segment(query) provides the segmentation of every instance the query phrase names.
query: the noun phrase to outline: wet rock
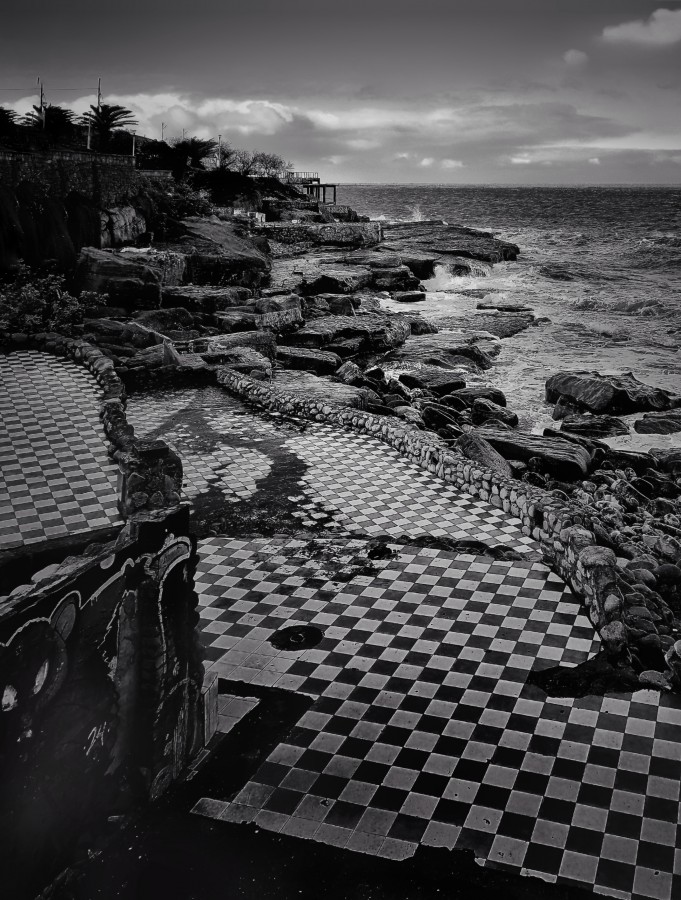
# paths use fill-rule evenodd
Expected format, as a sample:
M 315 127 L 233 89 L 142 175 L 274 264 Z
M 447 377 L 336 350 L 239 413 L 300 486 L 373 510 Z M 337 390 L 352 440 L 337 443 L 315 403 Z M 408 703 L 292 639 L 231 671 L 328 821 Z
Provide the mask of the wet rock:
M 205 359 L 213 355 L 219 355 L 223 351 L 232 349 L 236 347 L 251 347 L 263 355 L 273 360 L 276 354 L 276 342 L 274 337 L 270 332 L 262 331 L 252 331 L 233 334 L 224 334 L 206 339 L 206 350 L 201 354 Z
M 574 402 L 579 407 L 595 413 L 624 414 L 654 410 L 668 410 L 681 405 L 681 397 L 664 390 L 651 387 L 639 381 L 630 373 L 619 375 L 602 375 L 596 372 L 562 372 L 550 377 L 546 383 L 546 398 L 548 402 L 555 402 L 562 396 Z
M 415 291 L 395 291 L 392 296 L 393 300 L 400 303 L 410 303 L 423 302 L 426 300 L 426 296 L 425 292 Z
M 493 446 L 478 433 L 472 432 L 461 435 L 455 444 L 461 452 L 469 459 L 478 463 L 484 468 L 492 471 L 503 477 L 512 477 L 513 475 L 511 467 L 504 457 L 495 450 Z
M 652 454 L 629 451 L 607 448 L 601 464 L 602 468 L 624 469 L 629 468 L 633 469 L 637 474 L 643 474 L 649 469 L 655 467 L 655 460 Z
M 162 307 L 174 307 L 181 306 L 193 312 L 211 314 L 217 311 L 234 307 L 247 306 L 252 297 L 252 289 L 237 286 L 229 287 L 202 286 L 190 284 L 185 285 L 169 286 L 162 286 Z
M 472 422 L 476 425 L 481 425 L 489 421 L 496 421 L 501 422 L 508 426 L 513 428 L 517 426 L 519 421 L 516 413 L 485 398 L 475 398 L 472 409 Z
M 170 331 L 177 330 L 190 329 L 194 322 L 194 317 L 185 309 L 181 307 L 174 308 L 158 309 L 141 311 L 136 316 L 137 322 L 154 331 L 166 334 Z
M 254 310 L 254 305 L 240 307 L 235 307 L 218 312 L 214 314 L 214 321 L 218 328 L 223 331 L 228 333 L 242 331 L 250 331 L 256 329 L 256 314 Z
M 650 456 L 654 458 L 661 469 L 675 477 L 681 476 L 681 449 L 651 448 L 650 452 Z
M 438 329 L 436 325 L 427 319 L 423 318 L 420 314 L 414 313 L 401 313 L 402 317 L 409 322 L 411 329 L 411 335 L 415 336 L 438 333 Z
M 425 425 L 424 421 L 420 413 L 415 409 L 409 406 L 398 406 L 393 408 L 393 412 L 400 418 L 412 424 L 414 424 L 420 427 L 424 427 Z
M 362 351 L 364 352 L 389 350 L 404 342 L 410 333 L 409 323 L 397 315 L 390 316 L 386 315 L 369 314 L 354 317 L 330 316 L 310 321 L 294 335 L 287 339 L 287 343 L 319 350 L 339 339 L 352 338 L 360 338 Z
M 619 621 L 614 621 L 605 625 L 600 631 L 600 637 L 606 651 L 610 656 L 617 656 L 623 652 L 628 645 L 627 631 L 623 623 Z
M 303 318 L 306 320 L 322 318 L 330 315 L 331 311 L 328 302 L 320 296 L 312 296 L 303 298 L 302 303 L 302 308 Z
M 351 294 L 369 286 L 372 278 L 371 271 L 366 267 L 341 267 L 337 268 L 325 267 L 309 278 L 304 278 L 300 288 L 304 295 L 338 294 Z
M 669 434 L 681 431 L 681 409 L 673 412 L 655 412 L 646 414 L 643 418 L 636 421 L 633 426 L 635 431 L 640 434 Z
M 457 225 L 448 225 L 441 221 L 391 223 L 384 225 L 384 242 L 382 246 L 385 252 L 394 252 L 401 256 L 404 263 L 410 267 L 419 277 L 423 277 L 411 263 L 416 262 L 415 255 L 426 254 L 430 257 L 435 256 L 438 262 L 444 263 L 452 257 L 484 261 L 490 263 L 516 259 L 520 248 L 510 243 L 496 239 L 489 233 Z
M 443 396 L 449 394 L 454 390 L 465 387 L 465 381 L 461 376 L 430 366 L 424 366 L 415 371 L 403 373 L 399 376 L 399 381 L 408 388 L 415 388 L 431 391 L 439 396 Z
M 487 441 L 506 459 L 514 459 L 528 462 L 533 459 L 539 460 L 544 472 L 568 481 L 576 479 L 582 480 L 588 473 L 591 467 L 591 455 L 583 448 L 578 445 L 561 438 L 546 437 L 522 432 L 507 431 L 486 426 L 477 433 Z
M 640 673 L 638 677 L 639 683 L 644 686 L 663 691 L 671 690 L 671 685 L 668 679 L 661 673 L 655 670 L 647 670 Z
M 255 304 L 256 326 L 277 333 L 290 329 L 294 326 L 303 324 L 303 318 L 301 308 L 301 299 L 298 295 L 292 294 L 287 296 L 264 298 L 257 300 Z
M 370 284 L 376 291 L 386 291 L 395 292 L 416 290 L 420 285 L 419 279 L 415 276 L 407 266 L 401 266 L 394 269 L 390 268 L 374 269 Z
M 562 419 L 561 431 L 598 439 L 598 438 L 629 434 L 629 428 L 621 419 L 607 415 L 567 415 Z
M 350 295 L 326 293 L 318 296 L 317 299 L 325 301 L 331 315 L 355 316 L 355 307 L 360 305 L 360 301 Z
M 237 371 L 243 374 L 251 375 L 254 370 L 262 373 L 269 378 L 272 373 L 272 365 L 269 359 L 257 351 L 250 347 L 236 347 L 222 352 L 220 362 Z
M 502 407 L 506 407 L 506 398 L 504 394 L 501 390 L 495 388 L 479 387 L 464 387 L 456 390 L 442 398 L 441 402 L 454 408 L 461 410 L 472 407 L 477 399 L 483 399 L 488 400 L 496 405 Z
M 456 417 L 452 415 L 450 411 L 436 404 L 426 403 L 421 405 L 420 411 L 423 420 L 425 424 L 429 429 L 437 431 L 438 429 L 445 428 L 452 426 L 458 427 L 458 421 Z
M 358 366 L 353 362 L 347 361 L 341 365 L 336 372 L 336 377 L 340 379 L 344 384 L 353 385 L 362 381 L 362 372 Z
M 323 351 L 311 350 L 303 348 L 278 346 L 276 356 L 277 360 L 284 368 L 309 371 L 319 375 L 333 374 L 341 366 L 341 358 L 335 354 Z
M 411 338 L 406 345 L 394 351 L 390 356 L 390 360 L 414 362 L 450 368 L 463 365 L 467 366 L 471 364 L 482 370 L 490 369 L 494 365 L 492 358 L 475 343 L 466 341 L 455 335 L 440 332 Z

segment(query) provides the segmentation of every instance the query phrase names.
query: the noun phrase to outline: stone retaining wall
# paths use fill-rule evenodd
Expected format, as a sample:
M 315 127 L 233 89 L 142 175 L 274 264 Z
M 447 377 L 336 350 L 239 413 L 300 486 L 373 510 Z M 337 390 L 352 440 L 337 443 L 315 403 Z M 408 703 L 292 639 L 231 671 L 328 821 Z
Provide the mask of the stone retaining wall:
M 622 623 L 623 598 L 620 586 L 622 571 L 612 550 L 599 545 L 596 536 L 588 527 L 588 515 L 583 508 L 559 500 L 541 489 L 513 479 L 506 479 L 478 465 L 444 444 L 435 434 L 422 431 L 395 418 L 375 415 L 354 409 L 341 408 L 325 402 L 290 396 L 264 383 L 223 368 L 218 372 L 218 383 L 235 395 L 258 406 L 371 435 L 394 448 L 403 456 L 447 482 L 519 519 L 524 534 L 532 537 L 541 545 L 546 560 L 584 600 L 591 620 L 609 649 L 619 652 L 630 637 Z

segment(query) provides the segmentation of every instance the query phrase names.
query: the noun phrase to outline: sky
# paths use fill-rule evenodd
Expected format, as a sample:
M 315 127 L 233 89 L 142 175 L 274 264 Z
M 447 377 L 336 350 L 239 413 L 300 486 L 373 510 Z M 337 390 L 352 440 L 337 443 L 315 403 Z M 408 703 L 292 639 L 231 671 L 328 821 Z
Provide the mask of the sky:
M 100 75 L 104 102 L 121 104 L 135 111 L 139 133 L 158 138 L 164 121 L 166 139 L 186 134 L 221 138 L 234 146 L 277 152 L 301 170 L 317 170 L 330 182 L 485 183 L 505 184 L 674 183 L 681 182 L 681 0 L 496 0 L 124 0 L 98 5 L 82 0 L 21 0 L 0 32 L 0 103 L 24 113 L 35 101 L 36 78 L 42 77 L 47 101 L 83 111 L 94 100 Z

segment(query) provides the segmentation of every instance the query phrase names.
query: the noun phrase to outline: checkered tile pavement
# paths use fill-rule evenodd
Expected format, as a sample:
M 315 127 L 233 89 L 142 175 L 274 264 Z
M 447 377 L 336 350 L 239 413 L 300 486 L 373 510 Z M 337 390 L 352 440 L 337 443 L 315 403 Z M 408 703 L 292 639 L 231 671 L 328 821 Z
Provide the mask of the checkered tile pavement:
M 254 495 L 259 481 L 271 472 L 266 447 L 273 441 L 306 463 L 306 471 L 299 483 L 300 491 L 288 498 L 298 506 L 293 514 L 303 527 L 321 524 L 330 530 L 397 537 L 428 534 L 456 539 L 475 539 L 527 553 L 539 551 L 535 541 L 521 533 L 521 522 L 498 509 L 452 487 L 400 457 L 396 451 L 375 439 L 313 423 L 302 429 L 282 428 L 281 419 L 255 416 L 220 389 L 208 388 L 171 394 L 159 393 L 133 396 L 128 404 L 128 420 L 140 435 L 162 436 L 183 457 L 186 496 L 194 499 L 210 487 L 220 489 L 228 502 Z
M 107 455 L 104 434 L 98 418 L 98 403 L 101 392 L 94 378 L 83 368 L 45 353 L 25 351 L 0 356 L 0 550 L 106 526 L 119 521 L 117 506 L 117 467 Z
M 204 798 L 194 807 L 197 813 L 232 822 L 254 822 L 267 829 L 393 859 L 410 857 L 420 845 L 470 849 L 484 863 L 617 897 L 673 898 L 681 895 L 681 853 L 679 846 L 679 796 L 681 784 L 681 700 L 649 691 L 605 697 L 551 698 L 525 683 L 531 669 L 580 664 L 598 650 L 598 638 L 566 586 L 541 563 L 504 561 L 400 546 L 396 558 L 373 562 L 374 572 L 352 575 L 352 565 L 367 544 L 361 540 L 304 542 L 287 540 L 242 541 L 214 538 L 202 543 L 197 581 L 207 662 L 223 679 L 305 692 L 315 703 L 235 797 Z M 281 627 L 304 623 L 318 626 L 325 634 L 314 650 L 278 651 L 267 640 Z

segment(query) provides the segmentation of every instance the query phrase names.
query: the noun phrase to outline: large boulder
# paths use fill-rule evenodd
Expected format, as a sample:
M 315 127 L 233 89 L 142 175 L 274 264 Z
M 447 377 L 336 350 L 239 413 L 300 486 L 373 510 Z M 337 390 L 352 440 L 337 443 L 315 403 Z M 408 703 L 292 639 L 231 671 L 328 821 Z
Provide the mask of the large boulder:
M 607 415 L 567 415 L 562 419 L 561 431 L 596 439 L 628 434 L 629 430 L 628 426 L 619 418 Z
M 230 349 L 223 349 L 220 353 L 220 362 L 243 374 L 249 374 L 255 370 L 260 372 L 271 378 L 272 370 L 272 363 L 268 358 L 251 347 L 235 347 Z M 206 361 L 214 361 L 215 357 L 214 354 L 206 354 Z
M 496 238 L 489 232 L 484 232 L 463 226 L 446 224 L 442 220 L 431 221 L 426 220 L 418 222 L 407 222 L 384 224 L 384 252 L 397 253 L 418 277 L 430 277 L 417 271 L 417 259 L 419 255 L 434 259 L 438 263 L 445 263 L 453 258 L 470 259 L 492 263 L 516 259 L 520 249 L 515 245 Z
M 420 286 L 420 281 L 411 271 L 407 266 L 404 265 L 393 268 L 374 268 L 372 271 L 372 278 L 371 283 L 373 288 L 377 290 L 394 291 L 411 291 L 416 289 Z
M 517 414 L 508 409 L 504 406 L 498 405 L 491 400 L 483 397 L 479 397 L 474 400 L 472 411 L 472 422 L 476 425 L 480 425 L 486 422 L 501 422 L 510 427 L 514 428 L 518 425 L 519 421 Z
M 277 360 L 283 368 L 308 371 L 320 375 L 334 374 L 341 364 L 341 358 L 334 353 L 295 347 L 288 347 L 280 346 L 277 350 Z
M 493 446 L 478 433 L 472 432 L 461 435 L 457 441 L 457 447 L 466 457 L 501 476 L 508 478 L 512 477 L 512 469 L 504 457 L 495 450 Z
M 255 329 L 257 325 L 256 321 L 257 317 L 254 309 L 254 305 L 239 307 L 234 307 L 220 311 L 215 313 L 213 318 L 217 326 L 224 332 L 250 331 Z
M 559 438 L 536 435 L 523 432 L 486 427 L 478 429 L 477 434 L 484 439 L 507 460 L 516 460 L 527 462 L 535 457 L 539 460 L 544 471 L 562 480 L 583 479 L 590 471 L 592 459 L 590 453 L 578 444 Z
M 159 307 L 161 302 L 162 273 L 159 268 L 151 265 L 147 255 L 117 253 L 112 251 L 87 247 L 81 249 L 76 268 L 75 279 L 79 289 L 108 294 L 113 303 L 132 308 Z
M 226 287 L 216 287 L 188 284 L 176 286 L 163 286 L 162 291 L 162 305 L 171 307 L 182 306 L 192 311 L 209 314 L 232 307 L 240 307 L 248 304 L 253 292 L 247 288 L 238 286 Z
M 350 294 L 361 290 L 369 285 L 371 281 L 371 271 L 365 267 L 356 267 L 345 266 L 337 268 L 327 267 L 318 269 L 311 277 L 303 277 L 300 288 L 305 295 L 333 294 Z
M 399 381 L 408 388 L 413 389 L 429 390 L 441 397 L 466 386 L 464 378 L 456 373 L 449 372 L 437 367 L 424 365 L 413 371 L 403 373 L 399 375 Z
M 646 414 L 642 419 L 637 420 L 634 424 L 634 430 L 640 434 L 669 434 L 681 431 L 681 409 L 667 412 L 655 412 Z
M 241 285 L 247 287 L 258 287 L 270 271 L 271 266 L 268 256 L 253 240 L 239 234 L 235 225 L 213 217 L 187 217 L 181 224 L 185 232 L 181 242 L 182 247 L 187 249 L 188 279 L 197 285 Z
M 100 244 L 101 248 L 116 247 L 133 243 L 147 231 L 147 225 L 144 216 L 132 206 L 116 207 L 102 211 L 100 215 L 101 227 L 101 239 Z
M 391 353 L 391 360 L 413 362 L 445 368 L 468 367 L 473 366 L 483 370 L 490 369 L 493 365 L 493 361 L 489 354 L 476 343 L 468 340 L 458 335 L 444 332 L 414 336 L 403 346 Z
M 276 342 L 274 336 L 268 331 L 251 331 L 232 334 L 224 334 L 206 339 L 206 350 L 202 352 L 205 359 L 205 354 L 217 356 L 225 351 L 229 351 L 237 347 L 250 347 L 272 360 L 276 357 Z
M 410 333 L 409 323 L 397 315 L 366 314 L 354 317 L 332 316 L 312 320 L 297 332 L 286 339 L 287 344 L 315 349 L 320 349 L 339 340 L 350 338 L 358 338 L 363 351 L 384 351 L 395 347 L 404 342 Z
M 546 383 L 546 398 L 548 402 L 556 402 L 561 398 L 565 398 L 579 408 L 595 413 L 624 414 L 657 410 L 667 410 L 681 406 L 681 397 L 665 390 L 651 387 L 641 382 L 630 373 L 619 375 L 602 375 L 597 372 L 560 372 L 550 377 Z
M 506 398 L 503 392 L 499 389 L 488 387 L 466 387 L 458 389 L 443 397 L 441 402 L 455 409 L 460 410 L 472 407 L 477 399 L 486 399 L 501 407 L 506 407 Z
M 180 307 L 176 308 L 157 309 L 141 311 L 136 316 L 136 321 L 148 328 L 161 334 L 167 335 L 169 332 L 174 331 L 190 329 L 194 323 L 193 316 L 186 309 Z
M 258 299 L 255 304 L 256 326 L 277 333 L 289 329 L 293 326 L 304 324 L 301 308 L 301 299 L 298 295 L 292 294 L 287 296 L 281 296 Z

